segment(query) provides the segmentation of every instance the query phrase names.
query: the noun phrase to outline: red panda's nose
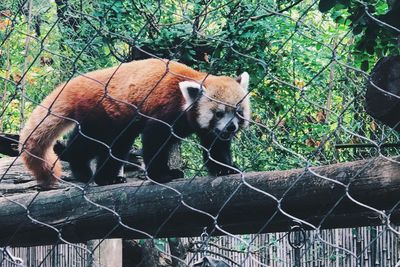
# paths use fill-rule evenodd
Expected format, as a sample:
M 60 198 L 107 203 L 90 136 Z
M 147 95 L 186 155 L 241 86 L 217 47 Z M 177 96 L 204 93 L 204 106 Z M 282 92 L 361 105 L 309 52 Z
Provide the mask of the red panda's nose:
M 228 126 L 226 128 L 227 131 L 230 132 L 235 132 L 236 130 L 236 125 L 232 122 L 230 122 Z

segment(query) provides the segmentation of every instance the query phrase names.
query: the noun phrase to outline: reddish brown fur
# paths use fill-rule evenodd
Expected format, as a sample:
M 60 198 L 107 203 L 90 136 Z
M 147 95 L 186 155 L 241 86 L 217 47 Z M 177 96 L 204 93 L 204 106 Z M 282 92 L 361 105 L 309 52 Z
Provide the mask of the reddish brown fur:
M 140 113 L 159 118 L 164 114 L 182 107 L 184 100 L 179 88 L 178 83 L 185 80 L 192 80 L 202 82 L 207 75 L 194 70 L 182 64 L 165 60 L 149 59 L 124 64 L 120 66 L 96 71 L 76 77 L 64 85 L 59 86 L 49 95 L 43 101 L 33 112 L 21 133 L 21 143 L 20 148 L 22 160 L 41 185 L 47 187 L 55 183 L 61 176 L 61 167 L 52 149 L 53 144 L 60 135 L 76 124 L 72 121 L 87 116 L 92 116 L 100 121 L 105 116 L 116 122 L 124 123 L 131 118 L 135 110 L 132 106 L 140 105 Z M 209 76 L 203 83 L 207 87 L 209 83 L 222 83 L 214 88 L 224 86 L 228 83 L 232 83 L 233 79 L 226 77 Z

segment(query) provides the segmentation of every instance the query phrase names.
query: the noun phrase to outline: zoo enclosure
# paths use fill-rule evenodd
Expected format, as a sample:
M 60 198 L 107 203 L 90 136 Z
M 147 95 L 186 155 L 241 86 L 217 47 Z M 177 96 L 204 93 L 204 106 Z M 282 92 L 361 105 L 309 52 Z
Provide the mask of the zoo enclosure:
M 318 240 L 330 248 L 349 253 L 356 263 L 361 261 L 361 254 L 356 253 L 357 248 L 333 244 L 322 237 L 321 230 L 329 219 L 337 215 L 336 209 L 344 199 L 364 208 L 385 224 L 371 242 L 361 243 L 361 250 L 366 251 L 386 235 L 398 240 L 398 230 L 390 224 L 394 219 L 398 200 L 385 205 L 385 213 L 380 213 L 382 203 L 365 204 L 346 192 L 354 183 L 359 174 L 351 173 L 348 182 L 341 185 L 343 190 L 316 223 L 309 223 L 309 217 L 286 211 L 284 204 L 288 194 L 304 180 L 304 175 L 313 167 L 367 158 L 366 166 L 375 162 L 375 158 L 395 160 L 390 157 L 398 155 L 398 133 L 390 127 L 386 127 L 366 114 L 364 108 L 365 85 L 369 78 L 368 71 L 381 55 L 395 54 L 399 47 L 394 44 L 399 32 L 398 27 L 392 17 L 398 15 L 398 5 L 377 1 L 375 10 L 362 2 L 355 1 L 344 7 L 329 6 L 328 1 L 296 1 L 286 5 L 279 2 L 201 1 L 194 4 L 175 2 L 155 2 L 151 5 L 121 1 L 84 4 L 77 2 L 20 1 L 3 3 L 1 7 L 1 81 L 3 89 L 2 124 L 4 133 L 17 133 L 31 110 L 55 85 L 81 73 L 122 62 L 150 57 L 174 59 L 214 74 L 237 74 L 247 70 L 251 75 L 253 115 L 249 128 L 240 134 L 234 144 L 234 158 L 241 172 L 237 188 L 246 188 L 251 192 L 262 195 L 274 204 L 276 214 L 265 217 L 257 232 L 272 231 L 271 222 L 280 215 L 291 221 L 286 231 L 297 224 L 313 229 Z M 294 181 L 286 186 L 286 193 L 279 195 L 267 190 L 261 191 L 247 183 L 248 171 L 286 170 L 296 168 L 305 168 Z M 182 154 L 183 169 L 189 179 L 184 182 L 189 184 L 205 174 L 196 139 L 183 140 Z M 233 190 L 217 214 L 207 214 L 211 218 L 221 218 L 225 209 L 237 193 Z M 250 250 L 252 242 L 227 230 L 226 235 L 244 244 L 245 249 Z M 325 182 L 337 181 L 338 177 L 315 173 L 316 179 Z M 8 193 L 3 193 L 3 203 L 20 206 Z M 8 175 L 15 164 L 11 163 L 1 179 L 4 185 L 10 184 Z M 308 249 L 291 259 L 305 262 Z M 94 189 L 86 185 L 77 185 L 84 195 Z M 210 234 L 224 226 L 215 220 L 216 228 L 208 227 L 206 231 Z M 358 9 L 365 10 L 356 18 L 346 15 Z M 5 246 L 19 241 L 6 236 Z M 263 265 L 251 255 L 247 254 L 248 261 Z M 32 204 L 44 193 L 36 192 L 32 198 Z M 399 258 L 398 249 L 393 245 L 389 250 Z M 31 205 L 21 205 L 27 214 Z M 351 220 L 350 214 L 346 214 L 340 220 Z M 193 209 L 199 213 L 204 212 L 192 205 Z M 59 242 L 65 242 L 60 231 Z M 36 217 L 28 217 L 31 222 L 36 222 Z M 154 240 L 159 236 L 148 233 Z M 176 210 L 171 210 L 170 217 L 174 216 Z M 92 251 L 84 250 L 89 256 Z M 107 238 L 102 234 L 98 239 Z M 71 247 L 81 247 L 70 243 Z M 4 256 L 3 262 L 10 260 Z M 362 33 L 356 34 L 361 27 Z M 193 257 L 187 261 L 193 263 Z

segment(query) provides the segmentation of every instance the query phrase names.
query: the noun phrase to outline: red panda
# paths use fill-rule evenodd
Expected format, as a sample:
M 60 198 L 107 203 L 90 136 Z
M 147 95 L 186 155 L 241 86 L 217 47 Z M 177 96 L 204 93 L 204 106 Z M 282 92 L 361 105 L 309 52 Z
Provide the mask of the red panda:
M 68 142 L 68 151 L 71 169 L 74 176 L 82 181 L 94 180 L 97 184 L 102 185 L 119 182 L 116 178 L 135 138 L 142 134 L 143 157 L 148 177 L 157 182 L 163 183 L 184 176 L 180 170 L 171 170 L 168 166 L 168 154 L 173 144 L 193 133 L 197 134 L 203 147 L 203 158 L 210 175 L 221 175 L 234 173 L 236 169 L 232 165 L 232 159 L 230 145 L 232 137 L 242 126 L 246 126 L 250 118 L 250 102 L 248 94 L 249 75 L 245 72 L 236 79 L 224 76 L 214 76 L 194 70 L 183 64 L 172 61 L 157 59 L 148 59 L 122 64 L 116 67 L 94 71 L 74 78 L 59 86 L 44 99 L 34 110 L 20 133 L 20 151 L 23 162 L 37 179 L 39 185 L 45 188 L 54 185 L 61 177 L 61 167 L 57 157 L 53 150 L 53 146 L 58 137 L 75 126 L 75 129 Z M 90 162 L 96 159 L 96 170 L 93 174 Z

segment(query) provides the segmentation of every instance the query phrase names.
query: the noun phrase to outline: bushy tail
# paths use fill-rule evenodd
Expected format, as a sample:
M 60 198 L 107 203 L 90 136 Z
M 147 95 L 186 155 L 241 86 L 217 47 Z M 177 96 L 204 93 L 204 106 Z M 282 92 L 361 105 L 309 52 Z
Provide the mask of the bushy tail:
M 35 108 L 25 125 L 20 134 L 20 142 L 19 149 L 21 153 L 21 158 L 26 166 L 36 178 L 39 185 L 45 188 L 48 188 L 55 184 L 61 176 L 61 165 L 56 155 L 53 150 L 53 145 L 59 136 L 70 127 L 73 125 L 73 122 L 59 116 L 67 116 L 66 108 L 61 101 L 56 101 L 51 108 L 50 114 L 48 108 L 54 100 L 55 91 L 40 104 Z

